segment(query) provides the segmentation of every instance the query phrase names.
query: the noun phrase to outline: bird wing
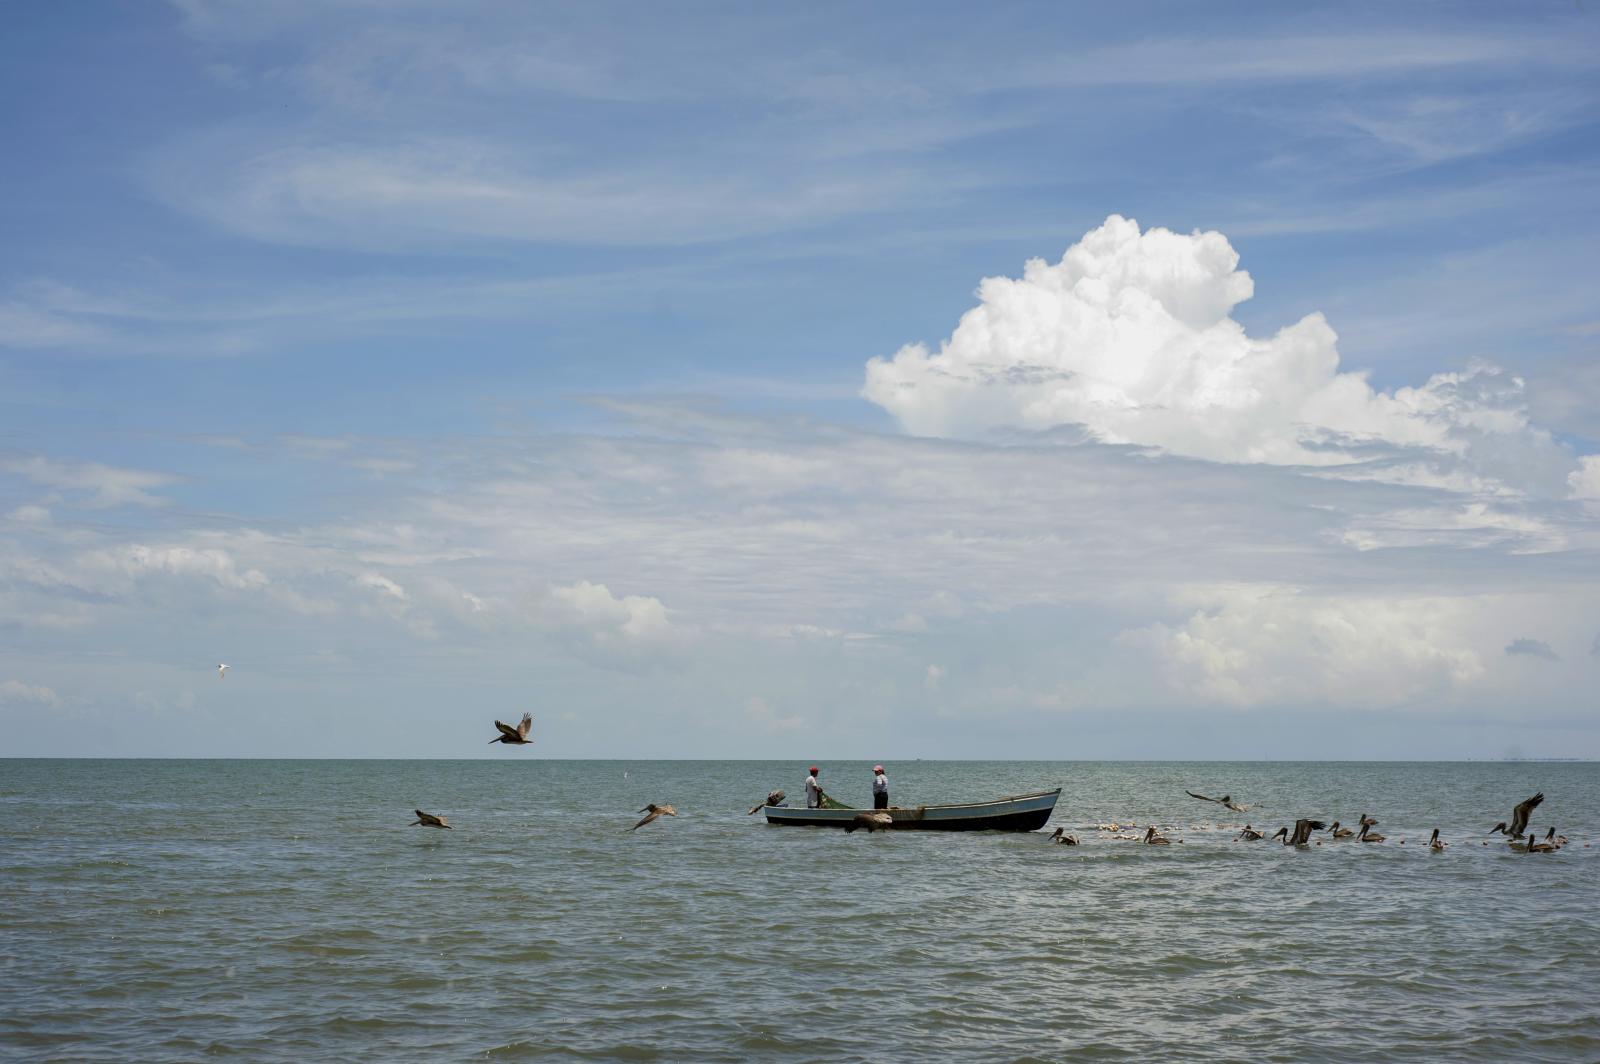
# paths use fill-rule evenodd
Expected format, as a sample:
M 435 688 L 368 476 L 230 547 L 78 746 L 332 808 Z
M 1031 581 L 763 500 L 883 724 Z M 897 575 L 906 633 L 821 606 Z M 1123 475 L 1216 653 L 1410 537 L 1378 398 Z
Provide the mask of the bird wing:
M 636 823 L 630 830 L 635 830 L 656 819 L 662 814 L 654 810 Z
M 496 727 L 504 736 L 512 738 L 522 738 L 518 730 L 496 719 L 494 723 Z
M 1543 792 L 1539 792 L 1516 806 L 1514 812 L 1514 818 L 1511 830 L 1511 834 L 1521 834 L 1527 823 L 1532 811 L 1544 800 Z
M 531 727 L 532 719 L 531 713 L 525 713 L 522 718 L 516 730 L 517 737 L 525 739 Z
M 746 815 L 752 815 L 763 807 L 768 803 L 762 802 L 752 807 Z
M 1187 791 L 1184 792 L 1191 797 L 1200 800 L 1211 802 L 1215 802 L 1219 800 L 1202 795 Z

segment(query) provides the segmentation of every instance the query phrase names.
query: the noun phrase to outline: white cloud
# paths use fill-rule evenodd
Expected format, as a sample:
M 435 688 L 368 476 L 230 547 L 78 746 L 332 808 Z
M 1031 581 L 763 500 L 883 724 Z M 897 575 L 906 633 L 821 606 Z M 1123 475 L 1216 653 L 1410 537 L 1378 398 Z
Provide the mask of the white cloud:
M 667 637 L 673 630 L 661 600 L 651 597 L 631 595 L 618 598 L 603 584 L 579 581 L 572 585 L 552 589 L 551 598 L 569 607 L 577 624 L 599 637 L 643 641 L 657 640 Z
M 229 590 L 256 590 L 266 587 L 270 582 L 267 576 L 257 568 L 241 568 L 232 552 L 221 548 L 176 546 L 160 547 L 135 544 L 116 549 L 93 552 L 86 559 L 91 567 L 118 573 L 136 579 L 148 576 L 201 577 Z
M 50 687 L 30 685 L 16 680 L 7 680 L 0 683 L 0 705 L 19 705 L 24 704 L 55 707 L 61 704 L 60 696 Z
M 1341 535 L 1341 541 L 1362 551 L 1386 548 L 1429 546 L 1476 547 L 1504 545 L 1514 553 L 1538 553 L 1562 550 L 1570 545 L 1564 529 L 1544 519 L 1508 508 L 1480 502 L 1471 502 L 1457 505 L 1398 509 L 1354 519 Z
M 61 461 L 39 456 L 0 461 L 0 470 L 23 477 L 35 483 L 66 491 L 87 493 L 86 505 L 99 508 L 107 508 L 123 505 L 155 506 L 163 504 L 166 500 L 150 494 L 148 490 L 176 483 L 179 478 L 166 474 L 120 468 L 89 462 Z
M 1123 644 L 1152 652 L 1173 689 L 1218 703 L 1242 707 L 1270 704 L 1324 704 L 1368 708 L 1394 707 L 1427 696 L 1449 695 L 1466 687 L 1483 674 L 1483 665 L 1464 632 L 1451 621 L 1454 604 L 1447 600 L 1303 595 L 1292 589 L 1244 588 L 1213 592 L 1210 605 L 1174 628 L 1160 623 L 1125 633 Z
M 917 435 L 972 437 L 1000 430 L 1043 430 L 1079 425 L 1098 441 L 1159 448 L 1172 453 L 1223 462 L 1339 466 L 1370 460 L 1375 454 L 1414 453 L 1428 458 L 1363 468 L 1362 476 L 1394 482 L 1489 485 L 1518 478 L 1530 455 L 1570 465 L 1570 459 L 1526 420 L 1522 381 L 1487 364 L 1435 375 L 1423 386 L 1376 392 L 1361 373 L 1340 372 L 1335 333 L 1320 313 L 1313 313 L 1266 339 L 1251 338 L 1230 314 L 1255 286 L 1220 232 L 1180 234 L 1156 227 L 1142 232 L 1136 222 L 1114 215 L 1068 250 L 1058 264 L 1030 260 L 1021 278 L 990 277 L 980 282 L 978 306 L 967 312 L 937 354 L 916 343 L 868 363 L 863 393 Z M 1482 470 L 1464 473 L 1454 465 L 1470 452 Z
M 683 159 L 634 161 L 607 171 L 567 172 L 550 166 L 550 153 L 519 154 L 507 141 L 441 136 L 406 145 L 315 144 L 263 147 L 257 132 L 245 140 L 221 136 L 172 147 L 156 168 L 160 194 L 178 208 L 196 213 L 221 228 L 263 240 L 358 247 L 435 246 L 466 239 L 667 245 L 765 234 L 934 197 L 928 175 L 901 165 L 829 174 L 815 166 L 774 167 L 753 175 L 743 169 L 683 167 Z
M 0 303 L 0 347 L 35 348 L 98 346 L 106 339 L 102 330 L 88 324 L 14 301 Z
M 635 671 L 665 664 L 687 634 L 672 622 L 661 599 L 637 595 L 615 596 L 606 585 L 581 580 L 571 585 L 551 588 L 538 608 L 539 617 L 547 628 L 593 664 Z
M 797 715 L 782 716 L 773 710 L 764 697 L 754 696 L 747 701 L 745 708 L 746 722 L 758 729 L 770 733 L 793 733 L 803 731 L 806 725 L 806 719 Z
M 1600 501 L 1600 455 L 1590 455 L 1579 458 L 1579 468 L 1568 475 L 1568 482 L 1571 498 L 1589 501 Z
M 409 598 L 405 589 L 393 580 L 380 574 L 370 572 L 361 574 L 357 579 L 357 583 L 361 586 L 375 591 L 400 602 L 406 602 Z

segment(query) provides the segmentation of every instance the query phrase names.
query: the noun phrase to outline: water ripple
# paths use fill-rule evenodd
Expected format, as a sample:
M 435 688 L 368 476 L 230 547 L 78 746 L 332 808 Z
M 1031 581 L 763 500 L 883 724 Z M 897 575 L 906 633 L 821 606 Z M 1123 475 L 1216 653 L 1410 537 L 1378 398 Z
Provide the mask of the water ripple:
M 919 763 L 895 767 L 896 792 L 932 802 L 1063 785 L 1056 820 L 1086 839 L 1080 848 L 1047 845 L 1041 836 L 844 833 L 771 828 L 742 812 L 774 785 L 794 784 L 795 765 L 754 763 L 569 763 L 510 759 L 487 762 L 0 762 L 0 892 L 1 1056 L 82 1061 L 236 1056 L 273 1062 L 320 1058 L 784 1061 L 948 1058 L 1005 1061 L 1179 1059 L 1563 1061 L 1600 1059 L 1600 917 L 1595 910 L 1600 773 L 1594 765 Z M 1392 841 L 1303 848 L 1232 841 L 1239 827 L 1181 795 L 1217 778 L 1258 806 L 1247 817 L 1269 831 L 1302 815 L 1353 822 L 1367 802 Z M 1543 788 L 1546 813 L 1576 844 L 1552 858 L 1511 853 L 1483 833 L 1521 797 Z M 1159 849 L 1098 837 L 1098 823 L 1162 824 L 1185 843 Z M 681 816 L 629 832 L 639 805 L 672 800 Z M 416 805 L 449 814 L 452 833 L 405 827 Z M 834 779 L 867 781 L 864 766 L 823 766 Z M 1453 844 L 1442 854 L 1423 848 L 1435 823 Z

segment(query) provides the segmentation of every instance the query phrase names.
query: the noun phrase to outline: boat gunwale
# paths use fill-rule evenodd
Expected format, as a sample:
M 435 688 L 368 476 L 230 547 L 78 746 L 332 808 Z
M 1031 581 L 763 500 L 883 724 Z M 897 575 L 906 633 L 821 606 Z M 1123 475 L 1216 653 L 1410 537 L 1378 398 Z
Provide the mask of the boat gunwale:
M 957 803 L 934 806 L 892 806 L 885 810 L 767 806 L 763 808 L 765 822 L 772 826 L 794 826 L 848 828 L 860 814 L 870 812 L 888 812 L 893 819 L 892 828 L 900 830 L 984 830 L 1019 831 L 1034 830 L 1048 822 L 1061 793 L 1061 787 L 1050 790 L 1009 796 L 978 803 Z
M 1054 789 L 1018 795 L 1006 796 L 986 801 L 932 805 L 890 806 L 888 810 L 923 811 L 962 809 L 976 809 L 1046 797 L 1053 795 L 1059 797 L 1063 789 L 1059 787 Z M 810 812 L 833 812 L 838 813 L 884 811 L 866 807 L 833 807 L 762 806 L 764 810 L 778 810 Z

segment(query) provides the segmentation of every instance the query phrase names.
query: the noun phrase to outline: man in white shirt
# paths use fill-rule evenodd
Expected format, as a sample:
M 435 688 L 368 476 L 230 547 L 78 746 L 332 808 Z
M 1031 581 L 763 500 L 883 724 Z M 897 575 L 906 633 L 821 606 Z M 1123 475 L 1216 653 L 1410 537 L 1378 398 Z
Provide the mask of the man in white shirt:
M 875 809 L 888 809 L 888 783 L 883 766 L 879 764 L 873 767 L 874 776 L 872 787 Z
M 805 788 L 807 808 L 820 808 L 822 793 L 817 777 L 819 773 L 818 767 L 813 765 L 809 767 L 809 774 L 805 782 Z

